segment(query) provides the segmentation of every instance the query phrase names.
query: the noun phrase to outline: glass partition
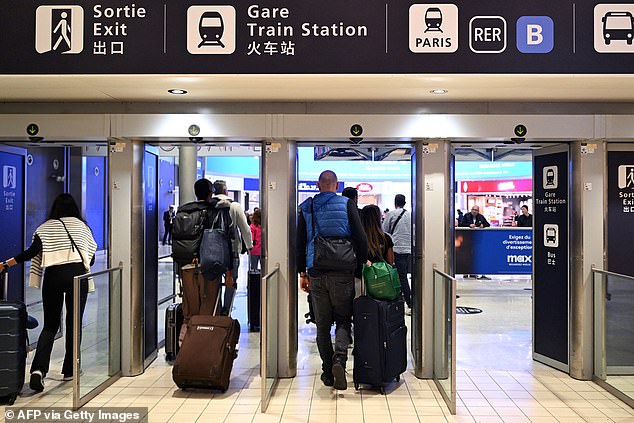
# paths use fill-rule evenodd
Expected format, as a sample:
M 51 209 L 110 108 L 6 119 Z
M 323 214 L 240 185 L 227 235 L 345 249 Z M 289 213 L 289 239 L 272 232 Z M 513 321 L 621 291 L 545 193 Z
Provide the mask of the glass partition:
M 434 292 L 434 381 L 452 414 L 456 415 L 456 279 L 434 268 L 433 288 Z
M 602 270 L 593 269 L 594 289 L 594 307 L 595 351 L 594 380 L 609 391 L 634 408 L 634 277 L 614 273 Z
M 74 310 L 73 347 L 74 367 L 73 390 L 73 404 L 74 410 L 80 408 L 119 378 L 121 374 L 121 289 L 122 267 L 120 267 L 80 276 L 74 278 Z M 83 316 L 78 312 L 80 303 L 80 283 L 86 283 L 90 285 L 94 284 L 94 291 L 89 293 L 87 299 Z
M 165 313 L 170 304 L 174 303 L 177 296 L 176 291 L 177 276 L 176 265 L 170 255 L 160 256 L 158 260 L 158 315 L 158 324 L 157 328 L 158 334 L 158 345 L 161 346 L 165 344 Z
M 278 346 L 277 342 L 278 338 L 278 323 L 277 288 L 279 285 L 279 263 L 272 272 L 262 277 L 261 302 L 261 413 L 266 412 L 267 407 L 278 379 Z

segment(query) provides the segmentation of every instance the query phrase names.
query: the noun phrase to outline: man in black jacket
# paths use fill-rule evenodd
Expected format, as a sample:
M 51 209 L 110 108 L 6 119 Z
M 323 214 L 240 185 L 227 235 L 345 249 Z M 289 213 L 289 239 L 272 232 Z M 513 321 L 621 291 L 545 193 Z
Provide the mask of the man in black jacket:
M 519 227 L 532 227 L 532 215 L 529 213 L 528 206 L 522 204 L 521 209 L 522 214 L 516 217 L 516 226 Z
M 460 227 L 481 228 L 485 228 L 490 226 L 489 222 L 488 222 L 484 216 L 479 213 L 479 206 L 475 205 L 471 208 L 471 212 L 464 215 L 462 220 L 459 225 Z
M 166 245 L 166 240 L 171 246 L 172 242 L 173 220 L 176 213 L 174 209 L 174 205 L 170 205 L 168 210 L 165 211 L 163 215 L 164 227 L 165 230 L 162 242 L 162 245 Z
M 471 212 L 464 215 L 460 223 L 459 227 L 482 228 L 490 227 L 489 223 L 484 216 L 479 213 L 479 206 L 475 205 L 471 208 Z M 475 275 L 468 275 L 466 276 L 479 279 L 491 279 L 483 275 L 478 277 Z
M 354 293 L 354 281 L 355 271 L 337 271 L 321 269 L 314 265 L 316 236 L 346 238 L 351 241 L 356 255 L 357 269 L 367 260 L 367 238 L 361 224 L 355 201 L 336 195 L 338 183 L 335 173 L 327 169 L 319 176 L 318 186 L 320 193 L 299 205 L 299 214 L 297 244 L 297 263 L 301 286 L 304 291 L 310 292 L 314 310 L 317 329 L 316 341 L 322 362 L 322 372 L 321 379 L 325 386 L 333 386 L 338 390 L 348 389 L 345 373 L 348 346 L 351 341 L 351 328 Z M 332 343 L 330 332 L 333 321 L 336 325 L 334 350 Z

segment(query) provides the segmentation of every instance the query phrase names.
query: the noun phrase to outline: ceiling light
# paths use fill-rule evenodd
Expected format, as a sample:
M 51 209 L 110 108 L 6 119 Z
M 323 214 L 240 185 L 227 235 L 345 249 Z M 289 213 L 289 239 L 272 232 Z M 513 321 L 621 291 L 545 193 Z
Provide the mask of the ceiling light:
M 187 94 L 187 91 L 182 89 L 169 89 L 168 92 L 172 94 L 178 95 Z
M 448 92 L 448 90 L 444 89 L 433 89 L 435 90 L 431 90 L 430 93 L 435 94 L 444 94 Z

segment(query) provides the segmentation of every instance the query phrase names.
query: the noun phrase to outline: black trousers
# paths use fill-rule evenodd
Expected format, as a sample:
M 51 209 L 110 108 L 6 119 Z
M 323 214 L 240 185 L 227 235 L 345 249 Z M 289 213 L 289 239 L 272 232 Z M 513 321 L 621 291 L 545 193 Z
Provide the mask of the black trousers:
M 411 308 L 412 304 L 411 289 L 406 275 L 410 272 L 411 266 L 411 254 L 399 254 L 395 253 L 395 263 L 399 277 L 401 288 L 402 294 L 407 305 Z
M 164 224 L 164 235 L 162 241 L 163 246 L 167 243 L 171 244 L 172 242 L 172 237 L 173 225 L 168 224 Z
M 65 355 L 62 370 L 63 374 L 69 376 L 73 374 L 73 277 L 86 273 L 82 262 L 48 267 L 45 271 L 42 289 L 44 320 L 43 329 L 38 340 L 35 356 L 31 366 L 31 373 L 38 369 L 45 376 L 49 370 L 50 358 L 56 334 L 60 328 L 62 308 L 65 302 L 66 313 Z M 81 280 L 80 295 L 81 317 L 84 313 L 88 292 L 88 280 Z
M 317 329 L 316 341 L 322 362 L 322 371 L 331 373 L 334 357 L 346 363 L 348 346 L 351 342 L 351 326 L 353 309 L 354 289 L 354 277 L 352 273 L 346 274 L 327 272 L 317 276 L 310 275 L 310 288 Z M 336 323 L 334 350 L 331 338 L 330 332 L 332 323 Z

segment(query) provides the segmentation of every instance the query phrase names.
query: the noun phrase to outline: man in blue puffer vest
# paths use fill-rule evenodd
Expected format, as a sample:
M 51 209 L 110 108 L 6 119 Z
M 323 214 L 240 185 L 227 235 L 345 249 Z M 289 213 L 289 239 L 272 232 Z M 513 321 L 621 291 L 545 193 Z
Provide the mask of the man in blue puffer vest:
M 301 286 L 304 291 L 310 291 L 317 329 L 316 341 L 322 362 L 322 372 L 321 379 L 324 385 L 340 390 L 348 389 L 345 371 L 348 345 L 351 341 L 351 327 L 354 293 L 354 277 L 356 272 L 360 278 L 360 268 L 367 259 L 367 239 L 360 220 L 355 203 L 348 198 L 336 195 L 338 183 L 336 174 L 329 170 L 321 173 L 317 184 L 320 193 L 302 203 L 299 207 L 299 213 L 297 247 L 297 260 Z M 351 240 L 356 254 L 357 272 L 326 271 L 317 269 L 313 266 L 314 250 L 314 241 L 316 236 L 347 238 Z M 332 345 L 330 332 L 333 321 L 336 325 L 334 350 Z M 317 234 L 313 233 L 313 223 L 317 223 L 314 228 Z

